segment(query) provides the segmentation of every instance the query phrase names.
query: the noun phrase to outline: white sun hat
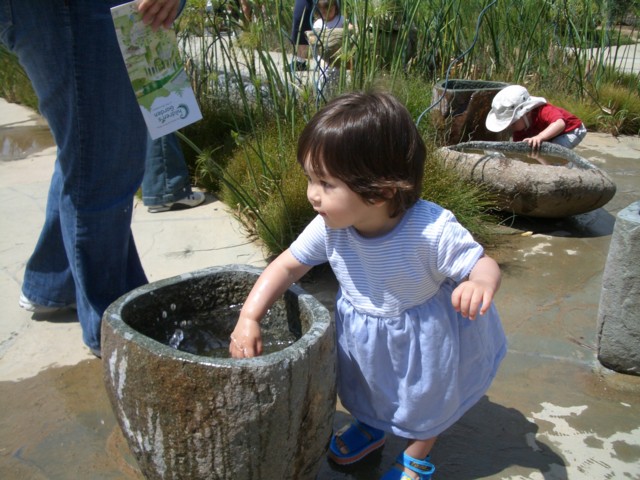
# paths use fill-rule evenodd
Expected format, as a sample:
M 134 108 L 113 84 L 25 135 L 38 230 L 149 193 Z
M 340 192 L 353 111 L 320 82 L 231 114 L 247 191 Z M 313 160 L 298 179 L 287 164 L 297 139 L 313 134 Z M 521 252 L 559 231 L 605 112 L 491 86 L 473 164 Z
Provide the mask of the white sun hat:
M 485 123 L 487 130 L 494 132 L 501 132 L 518 120 L 525 114 L 537 107 L 547 103 L 546 99 L 542 97 L 535 97 L 530 95 L 526 88 L 519 85 L 510 85 L 499 91 L 495 96 L 492 102 L 492 109 L 488 114 Z

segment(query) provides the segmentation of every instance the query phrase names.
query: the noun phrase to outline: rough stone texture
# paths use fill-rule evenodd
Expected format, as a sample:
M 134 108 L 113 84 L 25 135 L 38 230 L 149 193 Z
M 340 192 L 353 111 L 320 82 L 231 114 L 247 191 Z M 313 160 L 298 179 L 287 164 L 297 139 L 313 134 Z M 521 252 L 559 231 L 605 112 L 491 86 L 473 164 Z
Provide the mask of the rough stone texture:
M 571 150 L 561 146 L 549 143 L 543 143 L 538 151 L 543 154 L 556 156 L 571 162 L 565 166 L 531 164 L 508 156 L 509 152 L 530 153 L 531 149 L 528 144 L 521 142 L 469 142 L 439 149 L 440 157 L 445 167 L 453 169 L 466 179 L 483 184 L 496 195 L 497 207 L 501 210 L 531 217 L 554 218 L 561 218 L 594 210 L 603 206 L 613 197 L 616 191 L 616 185 L 606 173 Z M 487 154 L 466 153 L 465 149 L 484 149 Z
M 452 79 L 438 83 L 433 89 L 432 101 L 439 101 L 437 108 L 432 109 L 432 118 L 440 137 L 441 145 L 454 145 L 461 142 L 478 141 L 501 141 L 509 139 L 505 132 L 497 133 L 487 130 L 485 126 L 485 120 L 491 108 L 491 104 L 494 97 L 500 90 L 509 85 L 508 83 L 474 80 Z
M 160 332 L 179 319 L 218 307 L 242 303 L 261 271 L 255 267 L 232 265 L 206 269 L 146 285 L 126 294 L 109 307 L 104 316 L 102 331 L 102 347 L 105 382 L 114 412 L 143 474 L 149 479 L 310 479 L 315 478 L 330 438 L 336 399 L 335 382 L 336 369 L 335 328 L 327 309 L 297 286 L 292 286 L 276 304 L 273 323 L 281 323 L 283 328 L 303 335 L 296 342 L 283 350 L 259 357 L 239 360 L 199 356 L 174 349 L 140 332 Z M 234 324 L 220 325 L 221 334 L 228 338 Z
M 604 366 L 619 372 L 640 375 L 640 201 L 637 201 L 618 213 L 613 233 L 603 276 L 597 328 L 598 334 L 597 341 L 598 359 Z

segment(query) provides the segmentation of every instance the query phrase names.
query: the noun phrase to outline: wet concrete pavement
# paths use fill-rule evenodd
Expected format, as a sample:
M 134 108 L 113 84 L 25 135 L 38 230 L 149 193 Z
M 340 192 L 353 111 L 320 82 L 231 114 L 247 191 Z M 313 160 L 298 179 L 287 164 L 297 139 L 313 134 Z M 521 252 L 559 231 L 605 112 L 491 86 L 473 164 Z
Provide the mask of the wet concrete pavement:
M 498 243 L 489 250 L 503 268 L 503 284 L 496 300 L 509 341 L 508 354 L 487 396 L 440 438 L 431 455 L 438 469 L 434 478 L 453 480 L 477 479 L 640 479 L 640 377 L 618 374 L 602 368 L 596 358 L 596 324 L 602 274 L 617 212 L 640 199 L 640 138 L 619 138 L 591 133 L 575 151 L 610 174 L 617 185 L 617 195 L 603 209 L 562 220 L 505 219 L 499 230 Z M 55 148 L 34 148 L 22 156 L 14 152 L 0 162 L 0 266 L 0 456 L 0 479 L 142 479 L 111 410 L 102 381 L 102 365 L 83 345 L 74 311 L 39 319 L 16 306 L 24 268 L 40 230 Z M 265 264 L 260 245 L 250 242 L 222 204 L 210 197 L 205 205 L 186 211 L 149 214 L 140 203 L 135 209 L 133 231 L 151 281 L 204 267 L 232 263 Z M 383 450 L 351 468 L 338 468 L 325 461 L 317 479 L 378 479 L 403 447 L 403 441 L 391 436 Z M 43 124 L 37 115 L 0 99 L 0 135 L 4 153 L 18 130 Z M 326 273 L 302 283 L 331 308 L 336 283 Z M 334 423 L 337 428 L 348 421 L 348 415 L 339 405 Z

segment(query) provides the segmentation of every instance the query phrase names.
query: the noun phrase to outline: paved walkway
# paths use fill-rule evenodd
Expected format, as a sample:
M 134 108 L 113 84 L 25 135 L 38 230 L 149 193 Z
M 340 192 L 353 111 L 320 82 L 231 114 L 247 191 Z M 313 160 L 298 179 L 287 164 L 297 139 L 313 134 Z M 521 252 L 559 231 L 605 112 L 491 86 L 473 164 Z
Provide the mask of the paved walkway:
M 65 322 L 32 322 L 30 314 L 17 306 L 25 264 L 33 249 L 43 223 L 46 199 L 55 156 L 55 146 L 19 159 L 0 162 L 0 218 L 2 235 L 0 239 L 0 263 L 2 270 L 0 281 L 0 303 L 3 307 L 0 311 L 0 381 L 29 377 L 52 365 L 71 365 L 92 356 L 82 343 L 78 324 Z M 264 257 L 259 244 L 250 241 L 223 203 L 208 195 L 205 204 L 195 209 L 150 214 L 138 199 L 134 209 L 133 228 L 137 246 L 148 278 L 152 281 L 209 266 L 236 263 L 264 266 Z M 44 125 L 43 120 L 31 111 L 0 99 L 0 131 L 7 135 L 3 140 L 3 157 L 9 152 L 15 156 L 22 156 L 16 151 L 10 151 L 14 141 L 11 130 Z M 22 143 L 22 150 L 31 148 L 30 144 Z M 43 340 L 49 345 L 43 349 Z
M 609 173 L 619 188 L 614 200 L 595 212 L 559 221 L 522 221 L 504 230 L 499 247 L 490 253 L 498 259 L 505 275 L 497 301 L 509 340 L 509 353 L 488 395 L 442 437 L 432 453 L 439 472 L 435 479 L 590 479 L 615 478 L 640 479 L 640 377 L 623 376 L 601 369 L 595 357 L 595 329 L 602 274 L 616 213 L 640 197 L 640 138 L 620 138 L 590 133 L 576 151 Z M 82 345 L 80 328 L 73 312 L 40 321 L 17 306 L 24 266 L 40 231 L 55 151 L 53 147 L 43 150 L 27 143 L 22 148 L 32 151 L 19 160 L 0 160 L 0 306 L 0 479 L 141 479 L 111 410 L 102 381 L 102 364 Z M 232 263 L 265 264 L 260 245 L 250 242 L 224 205 L 209 196 L 205 205 L 190 210 L 150 214 L 137 202 L 132 226 L 144 267 L 152 281 L 208 266 Z M 392 436 L 382 453 L 350 469 L 338 469 L 324 462 L 318 480 L 378 479 L 402 448 L 402 441 Z M 3 155 L 23 128 L 36 133 L 43 120 L 26 109 L 0 101 L 0 133 Z M 330 307 L 335 287 L 330 277 L 303 285 Z M 347 421 L 348 415 L 338 406 L 335 427 Z

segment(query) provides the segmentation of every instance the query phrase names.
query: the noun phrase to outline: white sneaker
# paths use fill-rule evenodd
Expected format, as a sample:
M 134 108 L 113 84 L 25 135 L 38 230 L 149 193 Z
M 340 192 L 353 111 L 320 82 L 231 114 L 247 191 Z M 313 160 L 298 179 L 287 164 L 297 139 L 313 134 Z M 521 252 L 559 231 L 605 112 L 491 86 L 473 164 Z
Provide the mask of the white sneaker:
M 76 304 L 67 305 L 59 307 L 48 306 L 37 304 L 28 299 L 22 292 L 19 299 L 19 306 L 27 311 L 32 312 L 37 314 L 52 313 L 63 310 L 68 309 L 76 309 Z
M 193 191 L 190 195 L 177 201 L 160 205 L 147 207 L 150 213 L 155 213 L 167 211 L 174 209 L 183 209 L 192 208 L 197 206 L 204 202 L 205 198 L 205 194 L 197 191 Z

